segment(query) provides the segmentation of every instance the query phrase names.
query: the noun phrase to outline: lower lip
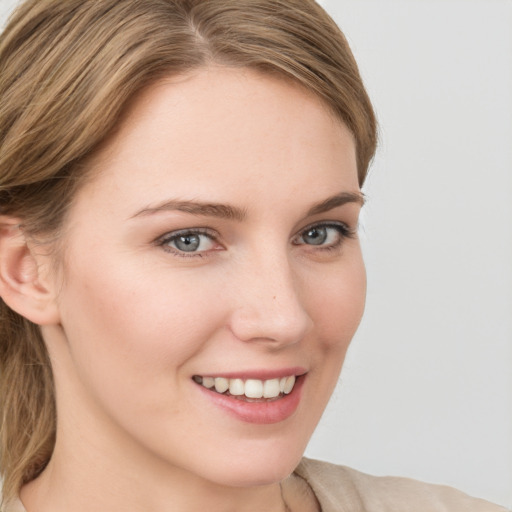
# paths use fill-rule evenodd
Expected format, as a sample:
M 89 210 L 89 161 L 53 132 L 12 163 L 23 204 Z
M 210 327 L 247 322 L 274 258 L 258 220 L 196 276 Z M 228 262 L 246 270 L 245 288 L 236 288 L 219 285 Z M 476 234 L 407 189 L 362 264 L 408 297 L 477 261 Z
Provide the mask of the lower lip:
M 215 392 L 196 383 L 198 388 L 208 400 L 224 410 L 229 414 L 242 421 L 257 424 L 271 424 L 280 422 L 285 420 L 292 416 L 297 409 L 300 401 L 302 388 L 305 378 L 305 374 L 296 379 L 293 390 L 288 394 L 276 400 L 260 402 L 248 402 Z

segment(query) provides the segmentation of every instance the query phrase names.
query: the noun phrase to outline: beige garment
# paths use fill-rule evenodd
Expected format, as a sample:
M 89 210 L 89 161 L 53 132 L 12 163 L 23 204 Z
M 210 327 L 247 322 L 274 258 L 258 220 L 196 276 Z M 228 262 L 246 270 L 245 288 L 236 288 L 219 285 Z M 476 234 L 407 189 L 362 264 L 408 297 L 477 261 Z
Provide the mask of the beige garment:
M 450 487 L 423 483 L 412 479 L 396 477 L 377 477 L 368 475 L 349 468 L 315 460 L 303 459 L 295 473 L 304 479 L 311 487 L 322 508 L 322 512 L 507 512 L 507 509 L 480 499 L 472 498 L 461 492 Z
M 322 512 L 510 512 L 504 508 L 476 498 L 472 498 L 450 487 L 422 483 L 411 479 L 395 477 L 377 477 L 368 475 L 346 467 L 304 458 L 294 473 L 309 484 L 322 508 Z M 1 512 L 26 512 L 20 501 L 16 501 L 6 508 L 2 508 Z

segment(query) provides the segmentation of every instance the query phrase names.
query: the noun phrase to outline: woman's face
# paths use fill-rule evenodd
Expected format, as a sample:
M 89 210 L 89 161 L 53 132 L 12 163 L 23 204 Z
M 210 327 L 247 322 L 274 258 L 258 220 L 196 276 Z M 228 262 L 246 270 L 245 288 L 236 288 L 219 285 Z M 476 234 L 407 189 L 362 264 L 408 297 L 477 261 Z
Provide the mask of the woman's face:
M 172 474 L 189 475 L 228 485 L 252 485 L 276 481 L 288 475 L 300 458 L 337 381 L 347 348 L 365 308 L 365 272 L 356 232 L 361 201 L 357 177 L 354 141 L 350 133 L 316 98 L 292 83 L 242 69 L 209 68 L 185 77 L 159 82 L 140 95 L 119 129 L 93 162 L 97 173 L 78 193 L 65 224 L 63 274 L 57 298 L 62 326 L 44 329 L 56 377 L 60 441 L 80 439 L 80 449 L 93 455 L 98 464 L 128 460 L 166 468 Z

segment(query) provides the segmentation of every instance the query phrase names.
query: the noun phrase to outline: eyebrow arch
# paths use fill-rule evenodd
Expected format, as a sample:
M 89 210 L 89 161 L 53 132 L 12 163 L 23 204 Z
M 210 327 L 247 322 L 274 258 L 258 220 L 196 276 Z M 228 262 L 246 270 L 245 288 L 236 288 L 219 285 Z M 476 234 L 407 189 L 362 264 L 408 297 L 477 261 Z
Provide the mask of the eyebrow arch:
M 208 216 L 222 218 L 242 222 L 247 216 L 247 212 L 243 209 L 231 205 L 216 203 L 212 203 L 197 201 L 168 200 L 153 207 L 147 207 L 134 214 L 132 218 L 149 215 L 163 211 L 179 211 L 200 216 Z M 307 212 L 307 216 L 311 216 L 326 212 L 340 206 L 350 203 L 356 203 L 363 205 L 365 201 L 364 196 L 361 192 L 342 192 L 313 205 Z

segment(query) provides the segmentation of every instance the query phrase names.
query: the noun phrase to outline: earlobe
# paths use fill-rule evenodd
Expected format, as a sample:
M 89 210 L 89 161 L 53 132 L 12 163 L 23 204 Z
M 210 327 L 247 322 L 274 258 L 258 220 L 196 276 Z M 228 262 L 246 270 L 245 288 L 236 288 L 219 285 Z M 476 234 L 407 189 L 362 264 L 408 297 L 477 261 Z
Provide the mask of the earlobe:
M 58 310 L 53 291 L 41 274 L 44 266 L 40 260 L 43 256 L 36 253 L 21 229 L 19 219 L 0 216 L 0 295 L 4 301 L 10 308 L 29 320 L 39 325 L 51 325 L 59 322 Z

